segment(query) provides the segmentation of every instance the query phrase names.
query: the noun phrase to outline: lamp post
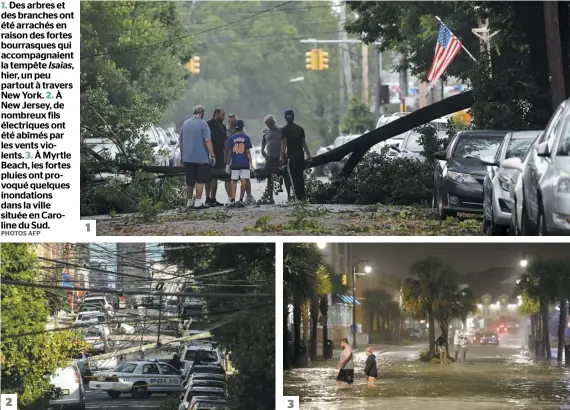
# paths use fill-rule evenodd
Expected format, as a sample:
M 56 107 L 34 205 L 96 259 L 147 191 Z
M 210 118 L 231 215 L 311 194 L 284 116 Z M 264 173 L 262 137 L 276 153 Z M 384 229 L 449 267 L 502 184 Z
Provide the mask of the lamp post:
M 356 276 L 356 269 L 359 264 L 363 263 L 367 264 L 364 269 L 364 271 L 366 274 L 371 272 L 371 267 L 367 263 L 368 263 L 367 259 L 353 264 L 352 269 L 352 284 L 353 290 L 352 288 L 353 303 L 352 301 L 353 307 L 353 322 L 352 326 L 353 336 L 353 340 L 352 347 L 355 348 L 357 347 L 356 338 L 356 284 L 355 280 Z
M 537 257 L 539 261 L 542 261 L 542 258 L 537 253 L 531 252 L 523 252 L 522 254 L 522 258 L 520 261 L 520 266 L 524 268 L 526 268 L 528 265 L 528 261 L 527 257 L 528 255 L 532 255 Z

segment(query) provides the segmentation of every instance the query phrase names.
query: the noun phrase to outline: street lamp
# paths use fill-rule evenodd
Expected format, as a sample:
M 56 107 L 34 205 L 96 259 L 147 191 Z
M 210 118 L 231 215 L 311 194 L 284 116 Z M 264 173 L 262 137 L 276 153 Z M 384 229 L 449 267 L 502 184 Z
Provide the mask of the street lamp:
M 353 298 L 353 322 L 352 326 L 353 334 L 353 342 L 352 347 L 355 348 L 357 347 L 356 338 L 356 284 L 355 280 L 357 275 L 356 270 L 357 266 L 362 263 L 366 263 L 366 266 L 364 268 L 364 272 L 367 274 L 371 273 L 372 269 L 368 264 L 368 260 L 363 260 L 356 263 L 352 265 L 352 280 L 353 290 L 352 294 Z
M 542 260 L 540 256 L 540 255 L 537 254 L 532 252 L 523 252 L 522 254 L 522 258 L 520 261 L 520 266 L 524 268 L 526 268 L 528 265 L 528 261 L 527 256 L 531 255 L 536 256 L 539 260 L 540 261 Z
M 327 244 L 323 241 L 319 241 L 318 243 L 317 241 L 317 245 L 319 249 L 323 250 L 325 249 Z

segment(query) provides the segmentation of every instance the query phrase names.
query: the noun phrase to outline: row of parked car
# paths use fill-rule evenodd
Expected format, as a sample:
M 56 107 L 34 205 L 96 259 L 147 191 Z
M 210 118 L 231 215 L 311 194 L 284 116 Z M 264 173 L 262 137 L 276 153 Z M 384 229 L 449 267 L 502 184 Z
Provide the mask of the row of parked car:
M 460 133 L 452 140 L 446 150 L 435 155 L 440 160 L 435 172 L 433 204 L 442 219 L 460 212 L 484 213 L 484 231 L 489 235 L 507 234 L 528 236 L 533 235 L 569 235 L 570 228 L 570 99 L 558 107 L 544 130 L 512 132 L 502 131 L 468 131 Z
M 162 166 L 180 166 L 181 162 L 179 143 L 179 135 L 172 129 L 164 129 L 160 127 L 152 126 L 139 131 L 135 143 L 142 139 L 146 140 L 153 150 L 154 154 L 155 164 Z M 84 145 L 103 157 L 125 163 L 126 159 L 121 149 L 112 138 L 91 136 L 82 139 Z M 96 182 L 104 183 L 112 180 L 116 180 L 122 182 L 130 182 L 129 177 L 123 174 L 101 173 L 95 176 Z

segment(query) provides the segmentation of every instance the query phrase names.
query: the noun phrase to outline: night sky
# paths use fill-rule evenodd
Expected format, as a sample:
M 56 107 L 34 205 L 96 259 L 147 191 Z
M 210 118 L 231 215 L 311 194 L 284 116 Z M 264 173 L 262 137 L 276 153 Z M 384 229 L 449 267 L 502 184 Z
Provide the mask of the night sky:
M 428 243 L 361 244 L 353 243 L 353 261 L 368 259 L 374 271 L 403 276 L 408 276 L 410 265 L 415 261 L 424 259 L 430 256 L 438 258 L 445 264 L 450 265 L 460 274 L 481 271 L 495 267 L 518 267 L 522 256 L 522 252 L 534 252 L 538 254 L 544 259 L 564 259 L 570 261 L 570 244 L 516 244 L 510 243 L 502 244 L 492 243 L 488 244 L 438 243 Z M 529 262 L 534 256 L 528 256 Z

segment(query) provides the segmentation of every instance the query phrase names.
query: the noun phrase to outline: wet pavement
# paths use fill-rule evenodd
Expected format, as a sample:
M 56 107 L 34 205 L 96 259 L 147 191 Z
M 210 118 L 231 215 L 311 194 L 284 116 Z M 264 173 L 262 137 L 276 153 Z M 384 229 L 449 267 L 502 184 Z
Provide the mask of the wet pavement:
M 355 354 L 355 382 L 353 387 L 340 389 L 334 381 L 338 372 L 335 368 L 336 362 L 318 362 L 309 368 L 286 371 L 284 375 L 284 396 L 301 396 L 301 410 L 407 409 L 411 410 L 428 409 L 451 410 L 458 409 L 560 409 L 563 404 L 570 404 L 570 369 L 555 363 L 538 362 L 532 359 L 529 353 L 521 349 L 520 339 L 505 337 L 501 347 L 487 346 L 470 346 L 468 350 L 468 361 L 445 365 L 423 363 L 418 360 L 419 354 L 427 346 L 390 347 L 391 351 L 377 354 L 379 375 L 375 388 L 367 388 L 362 371 L 366 355 L 362 352 Z

